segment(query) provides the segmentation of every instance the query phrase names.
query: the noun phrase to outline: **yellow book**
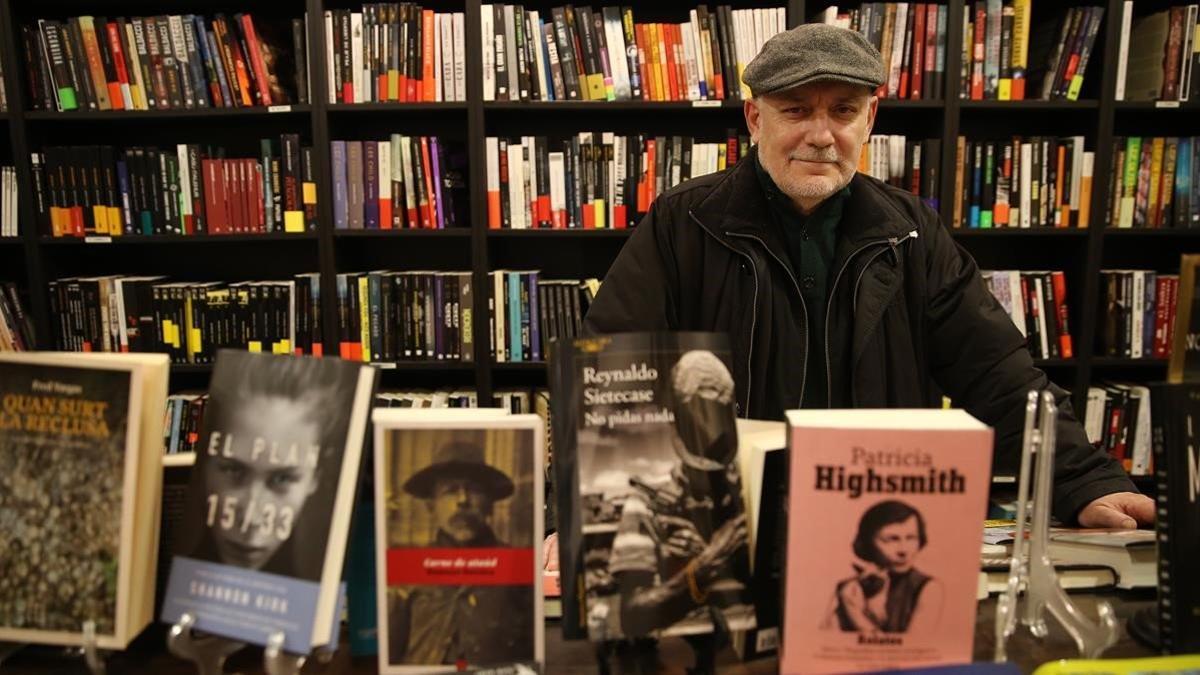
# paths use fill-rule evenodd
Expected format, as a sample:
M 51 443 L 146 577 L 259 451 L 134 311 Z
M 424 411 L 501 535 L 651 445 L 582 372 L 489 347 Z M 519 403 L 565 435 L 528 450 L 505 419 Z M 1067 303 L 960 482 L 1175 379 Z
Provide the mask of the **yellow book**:
M 362 362 L 370 362 L 371 354 L 370 344 L 371 346 L 370 334 L 368 276 L 364 274 L 358 280 L 359 305 L 360 323 L 360 338 L 362 346 Z
M 112 236 L 118 236 L 123 234 L 123 221 L 120 207 L 107 207 L 107 221 L 109 225 L 109 231 Z
M 660 37 L 659 24 L 655 23 L 646 24 L 646 35 L 650 53 L 650 61 L 648 65 L 653 93 L 653 101 L 665 101 L 666 97 L 664 93 L 664 79 L 665 71 L 662 59 L 662 52 L 659 41 Z
M 604 199 L 598 199 L 594 201 L 595 211 L 595 227 L 598 229 L 603 229 L 607 227 L 606 220 L 606 215 L 607 211 L 606 204 Z
M 96 234 L 103 235 L 109 234 L 108 215 L 106 207 L 97 205 L 92 207 L 92 213 Z
M 1151 149 L 1150 174 L 1150 180 L 1145 221 L 1140 225 L 1148 227 L 1153 222 L 1159 203 L 1162 174 L 1162 166 L 1165 144 L 1165 138 L 1156 136 L 1152 141 Z
M 186 344 L 186 352 L 188 363 L 194 363 L 196 354 L 201 350 L 202 333 L 200 328 L 196 325 L 194 309 L 194 301 L 190 288 L 185 296 L 185 300 Z
M 1011 95 L 1011 100 L 1024 100 L 1027 76 L 1029 38 L 1031 14 L 1031 0 L 1013 0 L 1013 15 L 1011 67 L 1012 76 Z

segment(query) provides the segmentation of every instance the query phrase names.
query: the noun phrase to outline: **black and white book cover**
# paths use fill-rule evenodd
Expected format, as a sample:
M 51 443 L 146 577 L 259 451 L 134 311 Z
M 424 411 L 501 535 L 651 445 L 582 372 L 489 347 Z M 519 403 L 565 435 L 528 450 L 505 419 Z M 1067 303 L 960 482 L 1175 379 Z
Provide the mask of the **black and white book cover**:
M 560 566 L 563 574 L 564 637 L 597 640 L 706 633 L 719 624 L 732 631 L 748 630 L 756 624 L 749 588 L 748 534 L 737 456 L 734 391 L 726 336 L 706 333 L 647 333 L 613 335 L 555 343 L 552 353 L 551 378 L 559 501 Z
M 376 587 L 379 634 L 379 669 L 381 673 L 436 672 L 481 668 L 524 667 L 527 672 L 541 672 L 544 661 L 544 629 L 541 581 L 544 422 L 536 414 L 506 415 L 486 409 L 439 415 L 380 409 L 374 412 L 375 446 Z
M 161 489 L 161 439 L 169 363 L 163 355 L 59 354 L 30 352 L 0 354 L 0 477 L 0 640 L 21 643 L 82 645 L 84 622 L 94 620 L 97 645 L 110 649 L 122 649 L 151 621 L 154 586 L 156 509 Z
M 1153 438 L 1156 481 L 1159 485 L 1156 523 L 1158 550 L 1159 613 L 1161 646 L 1164 653 L 1184 654 L 1200 652 L 1200 577 L 1196 573 L 1196 561 L 1200 559 L 1200 382 L 1178 384 L 1152 383 Z
M 342 360 L 221 350 L 215 366 L 197 454 L 161 617 L 166 622 L 177 622 L 185 612 L 194 615 L 198 630 L 264 645 L 274 632 L 283 631 L 285 651 L 304 654 L 336 637 L 342 568 L 356 483 L 376 377 L 374 368 Z

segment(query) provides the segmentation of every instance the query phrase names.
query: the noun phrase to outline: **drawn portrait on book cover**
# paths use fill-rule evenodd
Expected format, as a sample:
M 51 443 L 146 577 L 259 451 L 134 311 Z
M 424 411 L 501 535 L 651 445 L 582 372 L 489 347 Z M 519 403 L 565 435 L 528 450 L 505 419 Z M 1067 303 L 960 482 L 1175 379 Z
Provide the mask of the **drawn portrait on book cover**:
M 500 556 L 534 547 L 533 434 L 524 430 L 437 429 L 411 430 L 392 436 L 387 453 L 387 536 L 389 550 L 437 549 L 462 551 L 463 558 Z M 401 568 L 388 561 L 387 626 L 388 662 L 394 665 L 492 665 L 535 660 L 535 593 L 531 566 L 525 582 L 510 583 L 456 574 L 440 583 L 392 583 L 391 579 L 403 579 L 421 571 Z
M 862 514 L 853 543 L 853 575 L 838 581 L 822 624 L 822 628 L 867 634 L 900 634 L 935 628 L 940 618 L 943 601 L 942 582 L 918 569 L 917 562 L 928 541 L 925 519 L 917 509 L 902 501 L 886 500 L 873 505 Z
M 189 501 L 177 552 L 190 558 L 312 581 L 320 581 L 333 503 L 335 497 L 358 372 L 321 366 L 317 360 L 288 356 L 253 359 L 239 367 L 219 369 L 214 378 Z

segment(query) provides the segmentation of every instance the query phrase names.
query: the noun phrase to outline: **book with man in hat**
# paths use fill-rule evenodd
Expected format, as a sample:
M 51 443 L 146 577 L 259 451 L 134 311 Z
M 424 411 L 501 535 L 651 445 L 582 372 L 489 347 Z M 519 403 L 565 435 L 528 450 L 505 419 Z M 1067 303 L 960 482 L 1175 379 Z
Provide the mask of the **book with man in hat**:
M 497 415 L 483 411 L 455 416 L 416 417 L 399 410 L 375 410 L 375 513 L 380 673 L 426 672 L 512 664 L 541 664 L 544 650 L 541 584 L 542 501 L 544 425 L 536 415 Z

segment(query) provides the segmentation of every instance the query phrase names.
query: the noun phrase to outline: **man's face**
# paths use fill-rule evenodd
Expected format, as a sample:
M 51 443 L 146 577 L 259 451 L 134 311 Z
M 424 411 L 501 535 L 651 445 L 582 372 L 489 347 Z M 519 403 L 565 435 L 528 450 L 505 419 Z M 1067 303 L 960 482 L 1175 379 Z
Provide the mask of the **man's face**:
M 463 544 L 471 541 L 480 535 L 487 527 L 491 514 L 492 502 L 478 484 L 468 478 L 442 478 L 437 480 L 434 489 L 433 510 L 435 526 L 458 543 Z
M 918 521 L 915 515 L 900 522 L 887 525 L 881 528 L 874 538 L 875 547 L 891 569 L 896 572 L 903 573 L 911 569 L 915 558 L 921 548 Z
M 777 186 L 805 213 L 811 212 L 818 204 L 848 184 L 856 170 L 862 146 L 868 139 L 875 117 L 878 101 L 865 86 L 833 82 L 816 82 L 780 92 L 764 95 L 745 102 L 744 111 L 752 139 L 758 145 L 760 161 Z
M 306 502 L 319 486 L 319 428 L 305 409 L 282 397 L 256 399 L 236 412 L 228 433 L 233 441 L 229 455 L 221 451 L 208 459 L 205 475 L 208 521 L 219 557 L 226 563 L 259 570 L 292 534 Z M 254 442 L 260 433 L 262 438 L 276 440 L 277 444 Z

